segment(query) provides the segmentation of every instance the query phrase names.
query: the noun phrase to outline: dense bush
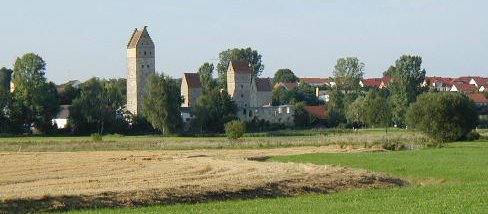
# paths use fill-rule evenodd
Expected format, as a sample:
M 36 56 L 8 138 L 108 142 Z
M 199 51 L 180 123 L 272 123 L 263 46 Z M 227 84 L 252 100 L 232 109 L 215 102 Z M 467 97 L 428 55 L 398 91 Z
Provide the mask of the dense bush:
M 478 113 L 474 104 L 467 96 L 457 93 L 428 93 L 418 96 L 417 101 L 410 106 L 406 116 L 408 125 L 412 127 L 420 130 L 430 137 L 440 142 L 445 142 L 459 140 L 464 138 L 475 128 L 478 123 Z
M 386 150 L 395 151 L 403 150 L 407 148 L 403 143 L 395 141 L 387 141 L 382 144 L 382 148 Z
M 472 141 L 480 139 L 480 137 L 481 137 L 479 133 L 475 131 L 472 131 L 466 135 L 465 140 L 470 141 Z
M 238 139 L 239 138 L 243 136 L 246 130 L 245 123 L 241 121 L 237 120 L 234 120 L 225 124 L 225 132 L 228 138 L 232 140 Z

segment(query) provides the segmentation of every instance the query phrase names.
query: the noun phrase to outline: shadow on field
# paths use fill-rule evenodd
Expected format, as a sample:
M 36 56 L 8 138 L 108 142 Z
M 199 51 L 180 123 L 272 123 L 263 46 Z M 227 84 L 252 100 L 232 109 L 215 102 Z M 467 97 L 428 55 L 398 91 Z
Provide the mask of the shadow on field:
M 263 186 L 259 187 L 234 191 L 207 191 L 203 188 L 199 186 L 185 186 L 178 188 L 160 190 L 154 189 L 141 191 L 121 192 L 108 192 L 100 194 L 90 195 L 68 196 L 46 196 L 41 198 L 21 199 L 15 199 L 0 201 L 0 213 L 21 213 L 63 211 L 79 209 L 129 207 L 156 205 L 169 205 L 179 203 L 199 203 L 219 200 L 287 197 L 310 193 L 331 193 L 348 189 L 361 188 L 383 188 L 405 186 L 409 184 L 401 179 L 379 175 L 369 174 L 362 176 L 345 178 L 331 182 L 319 175 L 268 183 Z

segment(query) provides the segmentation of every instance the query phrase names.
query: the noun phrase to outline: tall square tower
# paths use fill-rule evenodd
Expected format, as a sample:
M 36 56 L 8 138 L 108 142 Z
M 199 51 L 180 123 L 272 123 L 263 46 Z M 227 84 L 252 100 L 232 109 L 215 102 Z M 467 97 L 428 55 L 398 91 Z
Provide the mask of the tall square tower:
M 127 88 L 127 107 L 128 111 L 136 115 L 141 113 L 143 99 L 147 94 L 147 86 L 149 83 L 149 77 L 155 74 L 155 49 L 154 44 L 147 30 L 147 25 L 142 29 L 135 29 L 127 45 L 127 63 L 128 67 Z

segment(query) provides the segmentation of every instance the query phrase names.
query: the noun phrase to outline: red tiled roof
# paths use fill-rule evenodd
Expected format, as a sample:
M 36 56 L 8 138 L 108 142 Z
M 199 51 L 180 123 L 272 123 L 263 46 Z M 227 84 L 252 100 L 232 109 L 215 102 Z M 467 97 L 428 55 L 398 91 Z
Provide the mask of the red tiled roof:
M 488 99 L 486 98 L 484 94 L 480 93 L 475 93 L 473 94 L 468 94 L 467 96 L 476 103 L 488 103 Z
M 198 73 L 184 73 L 184 78 L 185 78 L 189 88 L 200 88 L 201 86 L 200 78 Z
M 466 84 L 463 84 L 458 82 L 453 84 L 457 89 L 459 91 L 471 92 L 475 92 L 479 89 L 474 85 Z
M 390 77 L 384 77 L 380 78 L 370 78 L 361 80 L 363 84 L 364 87 L 372 87 L 379 88 L 383 86 L 383 87 L 389 84 L 392 78 Z
M 478 77 L 472 77 L 472 78 L 476 83 L 477 84 L 480 86 L 481 85 L 487 84 L 488 82 L 488 78 L 482 77 L 476 76 Z
M 255 82 L 257 90 L 258 91 L 272 91 L 271 82 L 270 78 L 255 78 Z
M 455 79 L 451 78 L 439 77 L 434 76 L 432 77 L 426 77 L 426 81 L 428 81 L 429 85 L 433 84 L 437 82 L 439 82 L 446 86 L 452 86 L 452 81 Z
M 393 78 L 391 77 L 383 77 L 381 78 L 383 83 L 386 85 L 390 83 Z
M 232 60 L 230 63 L 230 67 L 231 65 L 234 71 L 234 72 L 239 73 L 250 73 L 251 71 L 251 69 L 248 61 L 240 61 Z
M 454 83 L 459 83 L 457 84 L 462 83 L 469 84 L 469 83 L 473 77 L 469 76 L 463 76 L 461 77 L 455 78 L 451 81 Z
M 291 83 L 284 83 L 285 87 L 289 90 L 295 89 L 298 85 L 298 82 L 293 82 Z
M 374 87 L 379 88 L 381 84 L 382 80 L 382 78 L 370 78 L 368 79 L 363 79 L 362 82 L 364 87 Z
M 327 78 L 299 78 L 300 81 L 308 84 L 329 84 L 330 82 L 331 81 Z
M 304 106 L 304 110 L 318 118 L 322 120 L 327 118 L 327 114 L 326 107 L 324 105 L 320 105 L 318 106 Z

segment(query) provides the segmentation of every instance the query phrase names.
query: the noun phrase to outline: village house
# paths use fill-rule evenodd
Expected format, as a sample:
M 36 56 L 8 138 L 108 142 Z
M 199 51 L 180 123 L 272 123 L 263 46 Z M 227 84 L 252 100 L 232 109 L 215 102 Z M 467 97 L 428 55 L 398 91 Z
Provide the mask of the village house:
M 387 87 L 390 82 L 392 78 L 390 77 L 382 77 L 380 78 L 369 78 L 361 80 L 359 83 L 362 88 L 375 88 L 382 89 Z
M 475 93 L 471 94 L 466 95 L 475 103 L 477 107 L 483 107 L 488 106 L 488 100 L 484 94 L 480 93 Z

